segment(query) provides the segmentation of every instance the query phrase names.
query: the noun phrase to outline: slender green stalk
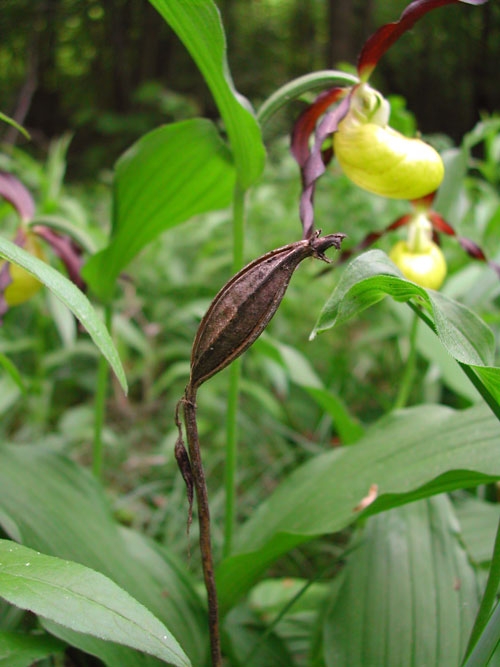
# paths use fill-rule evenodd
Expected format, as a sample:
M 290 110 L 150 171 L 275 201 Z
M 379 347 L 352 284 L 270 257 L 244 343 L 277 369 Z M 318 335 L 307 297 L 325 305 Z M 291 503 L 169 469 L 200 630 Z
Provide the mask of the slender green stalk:
M 414 382 L 416 369 L 416 340 L 419 320 L 416 314 L 414 314 L 409 336 L 410 348 L 406 364 L 397 396 L 394 405 L 394 409 L 400 409 L 406 406 Z
M 94 437 L 93 446 L 92 469 L 93 473 L 96 478 L 100 479 L 102 475 L 103 459 L 103 445 L 102 434 L 104 425 L 106 410 L 106 401 L 109 377 L 109 366 L 107 361 L 103 355 L 99 356 L 97 379 L 97 384 L 94 407 Z M 109 304 L 105 310 L 105 323 L 108 331 L 111 331 L 112 313 L 112 308 Z
M 227 556 L 231 553 L 236 511 L 236 481 L 238 434 L 237 417 L 239 397 L 239 388 L 241 372 L 241 363 L 238 358 L 230 367 L 230 378 L 229 382 L 226 427 L 225 491 L 225 524 L 223 554 Z M 234 191 L 233 208 L 233 262 L 232 271 L 234 275 L 243 267 L 244 242 L 245 211 L 246 192 L 237 184 Z
M 277 111 L 292 100 L 311 90 L 322 89 L 329 87 L 339 86 L 348 87 L 360 82 L 356 76 L 347 73 L 335 70 L 324 70 L 302 76 L 286 84 L 280 88 L 265 101 L 257 112 L 257 119 L 263 127 Z
M 464 665 L 481 636 L 487 624 L 490 617 L 500 583 L 500 523 L 499 521 L 493 552 L 492 560 L 486 586 L 469 640 L 463 663 Z

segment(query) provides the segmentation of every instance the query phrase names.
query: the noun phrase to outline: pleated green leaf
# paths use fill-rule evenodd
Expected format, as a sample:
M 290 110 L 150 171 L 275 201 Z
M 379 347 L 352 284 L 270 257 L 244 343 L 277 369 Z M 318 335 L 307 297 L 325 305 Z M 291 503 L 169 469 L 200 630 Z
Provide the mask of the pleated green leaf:
M 242 189 L 246 189 L 256 181 L 262 173 L 265 157 L 260 128 L 247 100 L 236 91 L 233 84 L 227 60 L 227 45 L 219 11 L 212 0 L 149 0 L 176 33 L 192 56 L 213 95 L 225 125 L 238 174 L 238 182 Z
M 0 596 L 15 605 L 68 627 L 75 631 L 92 635 L 104 640 L 113 641 L 157 657 L 167 663 L 181 667 L 191 664 L 175 639 L 164 625 L 146 608 L 108 578 L 101 574 L 77 563 L 45 555 L 8 540 L 0 540 Z
M 447 496 L 439 496 L 388 511 L 370 519 L 363 530 L 361 540 L 347 560 L 340 591 L 335 596 L 325 616 L 323 624 L 324 657 L 327 667 L 364 667 L 368 665 L 383 665 L 389 667 L 432 665 L 454 667 L 460 664 L 479 603 L 479 589 L 475 572 L 461 543 L 456 518 Z
M 400 302 L 416 301 L 425 308 L 431 318 L 437 334 L 449 354 L 459 362 L 472 367 L 497 402 L 500 403 L 500 368 L 493 366 L 495 346 L 494 336 L 490 328 L 470 309 L 438 292 L 425 289 L 405 279 L 397 268 L 384 253 L 378 250 L 372 250 L 362 255 L 352 262 L 343 274 L 335 290 L 323 309 L 313 331 L 312 336 L 344 322 L 388 296 Z
M 196 583 L 180 564 L 168 552 L 134 531 L 122 528 L 115 522 L 107 499 L 102 488 L 91 474 L 64 456 L 41 446 L 17 446 L 1 445 L 0 450 L 0 524 L 9 537 L 43 553 L 80 563 L 108 577 L 151 611 L 172 633 L 195 665 L 203 664 L 208 650 L 205 608 L 195 589 Z M 112 649 L 109 643 L 104 647 L 106 658 Z M 67 630 L 65 635 L 57 634 L 69 642 Z
M 107 247 L 91 257 L 83 269 L 83 275 L 96 294 L 105 301 L 112 298 L 117 276 L 144 247 L 164 231 L 201 213 L 226 207 L 231 203 L 235 181 L 235 169 L 230 153 L 213 124 L 209 120 L 195 119 L 161 127 L 145 135 L 123 154 L 116 164 L 113 197 L 113 224 L 111 238 Z
M 459 413 L 442 406 L 420 406 L 395 413 L 367 431 L 355 446 L 339 448 L 315 457 L 294 471 L 254 513 L 235 535 L 235 553 L 221 563 L 217 578 L 221 603 L 227 609 L 248 590 L 269 565 L 290 549 L 317 536 L 338 531 L 357 520 L 361 514 L 368 515 L 384 511 L 405 503 L 454 489 L 473 486 L 500 478 L 500 431 L 497 420 L 483 404 Z M 376 498 L 363 512 L 358 509 L 362 501 L 369 498 L 375 484 Z
M 0 237 L 0 257 L 20 266 L 35 277 L 54 293 L 53 294 L 65 304 L 86 329 L 95 344 L 106 359 L 115 373 L 123 389 L 127 391 L 127 384 L 125 374 L 115 346 L 105 326 L 88 299 L 73 282 L 45 262 L 32 255 L 20 247 L 4 238 Z

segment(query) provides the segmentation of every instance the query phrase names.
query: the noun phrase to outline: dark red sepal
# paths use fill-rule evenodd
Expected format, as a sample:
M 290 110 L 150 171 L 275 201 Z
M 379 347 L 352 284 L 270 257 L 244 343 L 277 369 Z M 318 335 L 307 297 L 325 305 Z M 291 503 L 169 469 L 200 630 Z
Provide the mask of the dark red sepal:
M 349 109 L 350 98 L 346 96 L 335 109 L 326 113 L 321 120 L 316 130 L 314 144 L 301 168 L 302 184 L 303 189 L 300 201 L 300 216 L 303 228 L 303 239 L 310 239 L 314 232 L 314 210 L 313 203 L 316 180 L 326 171 L 326 166 L 333 156 L 333 149 L 323 150 L 325 140 L 336 131 L 339 123 L 347 113 Z
M 402 13 L 399 20 L 395 22 L 387 24 L 378 29 L 365 43 L 358 59 L 358 63 L 357 67 L 360 78 L 366 81 L 382 56 L 402 34 L 410 29 L 415 23 L 419 19 L 428 12 L 439 7 L 460 2 L 464 2 L 468 4 L 479 5 L 484 4 L 488 0 L 414 0 Z
M 294 125 L 292 132 L 291 145 L 291 151 L 300 167 L 304 166 L 310 154 L 309 140 L 311 135 L 314 131 L 318 120 L 330 106 L 339 100 L 346 92 L 346 88 L 335 87 L 320 94 L 315 101 L 304 110 L 298 118 Z
M 32 219 L 34 215 L 35 207 L 33 199 L 30 193 L 26 188 L 16 177 L 9 173 L 5 172 L 0 172 L 0 195 L 14 207 L 23 221 L 28 221 Z
M 56 255 L 61 259 L 65 266 L 69 277 L 72 282 L 84 292 L 86 289 L 86 285 L 81 276 L 81 267 L 83 263 L 81 250 L 68 237 L 59 235 L 53 230 L 41 225 L 36 225 L 32 231 L 49 244 Z
M 362 251 L 369 247 L 387 233 L 395 230 L 409 223 L 414 218 L 413 214 L 406 214 L 398 219 L 382 230 L 368 233 L 357 245 L 350 249 L 341 252 L 336 263 L 341 263 L 347 261 L 352 255 Z

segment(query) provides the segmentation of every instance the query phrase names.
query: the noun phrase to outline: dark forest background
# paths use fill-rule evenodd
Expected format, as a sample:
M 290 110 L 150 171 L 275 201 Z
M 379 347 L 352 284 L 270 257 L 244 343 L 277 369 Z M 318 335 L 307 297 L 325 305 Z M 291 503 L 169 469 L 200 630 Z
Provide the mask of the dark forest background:
M 200 114 L 215 117 L 213 101 L 188 53 L 147 0 L 0 0 L 0 109 L 28 127 L 35 146 L 43 147 L 51 138 L 69 130 L 75 133 L 70 156 L 70 167 L 77 152 L 80 177 L 100 167 L 111 165 L 119 153 L 142 133 L 159 124 Z M 481 113 L 494 113 L 500 106 L 498 67 L 500 59 L 500 9 L 498 1 L 492 0 L 483 8 L 446 6 L 426 17 L 382 59 L 373 81 L 382 92 L 402 95 L 418 119 L 419 129 L 425 133 L 444 133 L 457 140 L 475 124 Z M 396 19 L 406 4 L 406 0 L 218 0 L 228 38 L 229 60 L 236 87 L 256 105 L 286 81 L 314 70 L 354 63 L 364 41 L 380 24 Z M 11 142 L 15 133 L 4 125 L 0 130 L 3 139 Z M 286 132 L 289 119 L 283 119 L 279 131 Z

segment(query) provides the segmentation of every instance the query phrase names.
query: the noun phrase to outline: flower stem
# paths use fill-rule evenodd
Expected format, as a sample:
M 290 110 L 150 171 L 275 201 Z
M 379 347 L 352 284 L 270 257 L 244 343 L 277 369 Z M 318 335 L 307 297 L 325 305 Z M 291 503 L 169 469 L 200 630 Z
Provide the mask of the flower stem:
M 218 606 L 210 532 L 210 517 L 207 487 L 202 462 L 196 418 L 196 390 L 188 385 L 183 403 L 186 432 L 192 477 L 197 499 L 200 549 L 204 579 L 207 593 L 210 641 L 211 647 L 212 667 L 221 667 L 222 661 L 220 643 L 219 620 Z
M 408 400 L 415 377 L 416 363 L 416 339 L 419 321 L 418 316 L 414 314 L 409 335 L 410 348 L 400 386 L 394 405 L 394 409 L 401 409 L 407 405 Z
M 106 410 L 106 403 L 109 375 L 109 368 L 108 363 L 104 356 L 101 354 L 98 361 L 97 384 L 94 407 L 94 436 L 93 445 L 92 468 L 93 473 L 96 478 L 100 479 L 102 475 L 103 459 L 103 445 L 102 434 L 104 425 Z M 112 309 L 111 305 L 107 305 L 105 311 L 105 323 L 108 331 L 111 331 L 112 313 Z
M 226 425 L 225 491 L 225 524 L 223 553 L 225 557 L 231 553 L 236 511 L 236 481 L 237 459 L 238 433 L 237 417 L 239 397 L 239 390 L 241 371 L 241 363 L 238 359 L 233 362 L 230 368 Z M 246 192 L 236 183 L 233 201 L 233 259 L 232 272 L 234 276 L 241 268 L 243 263 Z
M 359 79 L 355 76 L 336 70 L 324 70 L 302 76 L 286 84 L 273 93 L 262 105 L 257 113 L 257 119 L 263 127 L 277 111 L 292 100 L 311 90 L 320 89 L 330 86 L 351 86 L 359 83 Z

